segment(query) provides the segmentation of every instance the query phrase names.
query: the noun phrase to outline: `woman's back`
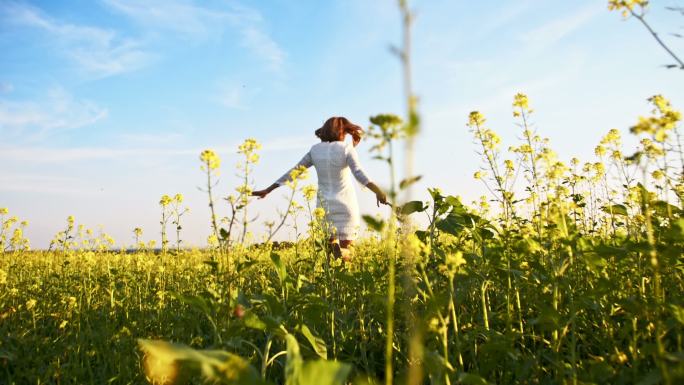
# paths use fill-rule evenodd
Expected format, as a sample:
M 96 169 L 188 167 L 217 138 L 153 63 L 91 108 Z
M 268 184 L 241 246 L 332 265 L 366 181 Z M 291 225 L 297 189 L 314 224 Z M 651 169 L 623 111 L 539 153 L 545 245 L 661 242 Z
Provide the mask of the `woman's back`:
M 355 177 L 362 185 L 366 185 L 370 181 L 359 165 L 355 150 L 352 146 L 344 142 L 338 141 L 333 142 L 322 142 L 312 146 L 309 153 L 311 158 L 311 161 L 317 172 L 319 189 L 322 199 L 332 199 L 341 198 L 348 190 L 353 194 L 353 185 L 350 172 L 354 173 Z
M 355 148 L 350 144 L 340 141 L 321 142 L 314 145 L 295 167 L 315 167 L 318 179 L 318 194 L 317 205 L 325 210 L 327 219 L 333 223 L 339 235 L 346 239 L 353 239 L 359 227 L 359 211 L 351 174 L 364 186 L 371 182 L 360 166 Z M 291 179 L 290 171 L 279 179 L 276 183 L 280 185 Z

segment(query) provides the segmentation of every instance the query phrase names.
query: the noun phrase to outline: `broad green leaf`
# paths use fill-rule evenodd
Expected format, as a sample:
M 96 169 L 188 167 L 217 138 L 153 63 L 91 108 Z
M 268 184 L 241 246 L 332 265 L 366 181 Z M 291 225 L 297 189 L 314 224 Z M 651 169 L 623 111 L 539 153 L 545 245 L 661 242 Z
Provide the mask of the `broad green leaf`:
M 670 304 L 670 309 L 674 317 L 680 324 L 684 325 L 684 307 L 679 306 L 675 304 Z
M 401 206 L 400 211 L 401 215 L 409 215 L 415 212 L 421 212 L 423 211 L 428 207 L 424 206 L 424 205 L 422 201 L 410 201 Z
M 466 373 L 464 372 L 459 374 L 458 379 L 458 383 L 468 385 L 487 385 L 489 384 L 485 379 L 478 375 L 470 373 Z
M 285 265 L 282 261 L 279 254 L 274 252 L 272 252 L 270 256 L 276 270 L 279 280 L 281 284 L 282 285 L 287 277 L 287 273 Z
M 170 295 L 173 297 L 189 306 L 201 311 L 206 315 L 210 316 L 212 312 L 211 311 L 211 307 L 209 302 L 207 299 L 197 296 L 188 296 L 175 292 L 170 292 Z
M 317 355 L 323 359 L 327 359 L 327 349 L 324 339 L 314 336 L 310 330 L 307 325 L 303 324 L 298 328 L 301 333 L 307 340 L 311 345 Z
M 300 351 L 299 345 L 295 337 L 290 333 L 285 336 L 287 348 L 287 361 L 284 369 L 285 381 L 285 385 L 299 385 L 298 381 L 301 374 L 303 362 Z
M 385 225 L 385 223 L 383 220 L 379 220 L 372 216 L 368 215 L 363 215 L 362 217 L 365 222 L 368 226 L 370 228 L 375 231 L 380 232 L 382 231 Z
M 399 189 L 404 189 L 417 182 L 421 180 L 423 176 L 419 175 L 415 176 L 401 180 L 399 184 Z
M 242 321 L 246 327 L 259 330 L 266 330 L 267 326 L 265 322 L 261 320 L 257 314 L 255 314 L 252 309 L 245 311 Z
M 602 211 L 606 213 L 614 215 L 629 216 L 629 215 L 627 207 L 621 204 L 616 204 L 612 205 L 602 206 Z
M 268 384 L 260 378 L 257 371 L 246 360 L 239 356 L 228 352 L 217 350 L 196 350 L 184 345 L 170 343 L 165 341 L 138 339 L 138 346 L 144 354 L 145 375 L 155 383 L 188 383 L 191 376 L 199 374 L 206 382 L 235 385 Z
M 219 234 L 221 239 L 225 239 L 224 240 L 228 239 L 229 235 L 228 231 L 226 229 L 222 228 L 220 228 Z
M 346 380 L 351 371 L 351 365 L 342 362 L 321 360 L 316 360 L 305 363 L 297 383 L 299 385 L 342 385 L 346 384 Z

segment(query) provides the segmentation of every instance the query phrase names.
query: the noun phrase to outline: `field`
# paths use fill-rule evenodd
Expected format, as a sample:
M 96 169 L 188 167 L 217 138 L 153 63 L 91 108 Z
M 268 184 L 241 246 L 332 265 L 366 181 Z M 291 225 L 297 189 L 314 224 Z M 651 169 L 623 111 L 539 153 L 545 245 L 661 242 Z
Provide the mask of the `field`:
M 405 70 L 406 118 L 385 114 L 372 116 L 366 138 L 374 157 L 388 166 L 391 214 L 385 217 L 362 216 L 370 235 L 356 243 L 350 262 L 333 258 L 328 241 L 331 232 L 321 208 L 315 208 L 316 188 L 306 183 L 307 169 L 294 169 L 286 187 L 289 198 L 278 221 L 266 224 L 267 234 L 259 239 L 251 222 L 252 172 L 258 167 L 260 143 L 248 138 L 238 147 L 240 184 L 232 196 L 220 197 L 215 193 L 222 159 L 210 148 L 200 153 L 198 171 L 206 178 L 207 223 L 210 233 L 205 248 L 186 248 L 183 238 L 184 197 L 163 195 L 159 201 L 160 229 L 133 228 L 134 245 L 117 244 L 108 234 L 87 229 L 71 215 L 46 250 L 32 250 L 24 231 L 29 224 L 0 204 L 0 384 L 183 384 L 192 383 L 317 385 L 368 384 L 574 384 L 684 384 L 684 155 L 680 134 L 681 114 L 662 94 L 650 97 L 651 114 L 631 117 L 637 148 L 624 150 L 622 130 L 610 129 L 595 147 L 595 159 L 562 161 L 532 122 L 534 111 L 526 94 L 513 95 L 512 110 L 520 142 L 505 145 L 481 112 L 473 111 L 463 121 L 472 134 L 480 164 L 471 168 L 490 193 L 471 203 L 463 202 L 458 192 L 429 188 L 426 201 L 405 199 L 421 176 L 396 180 L 396 146 L 405 145 L 404 161 L 412 167 L 414 139 L 419 135 L 421 119 L 410 85 L 410 14 L 406 1 L 399 2 L 404 28 L 404 47 L 396 50 Z M 681 63 L 643 19 L 648 2 L 609 0 L 608 8 L 640 20 L 674 59 Z M 290 242 L 271 242 L 277 232 L 291 225 L 301 237 Z M 159 231 L 160 240 L 142 240 Z
M 367 383 L 447 384 L 678 383 L 684 379 L 684 279 L 681 152 L 677 127 L 681 115 L 661 96 L 652 97 L 653 115 L 641 118 L 630 130 L 642 140 L 634 156 L 622 155 L 620 132 L 611 130 L 596 148 L 597 161 L 580 164 L 575 158 L 566 167 L 527 122 L 532 111 L 525 94 L 514 97 L 514 116 L 520 120 L 522 143 L 509 149 L 514 158 L 504 160 L 498 137 L 479 112 L 471 113 L 469 123 L 484 163 L 477 175 L 493 193 L 468 207 L 458 198 L 430 188 L 430 202 L 412 201 L 397 207 L 392 218 L 363 217 L 377 235 L 358 243 L 351 264 L 330 258 L 323 212 L 311 208 L 316 189 L 301 183 L 306 174 L 296 169 L 289 187 L 293 196 L 280 224 L 271 224 L 271 235 L 293 215 L 305 215 L 310 221 L 307 235 L 291 244 L 242 244 L 250 185 L 238 187 L 238 195 L 226 199 L 233 212 L 229 218 L 216 218 L 212 185 L 221 160 L 209 149 L 200 156 L 210 202 L 212 235 L 207 249 L 189 250 L 181 247 L 182 196 L 161 198 L 162 248 L 139 241 L 135 250 L 115 251 L 112 238 L 77 226 L 72 216 L 47 251 L 31 251 L 21 229 L 27 225 L 2 208 L 0 281 L 0 382 L 10 384 L 185 383 L 189 382 L 318 384 Z M 391 165 L 392 145 L 407 126 L 396 116 L 380 115 L 371 119 L 374 150 Z M 249 139 L 237 150 L 246 157 L 239 169 L 247 177 L 258 160 L 258 142 Z M 429 219 L 428 227 L 416 229 L 407 218 L 425 214 Z M 165 231 L 170 222 L 178 237 L 175 248 Z M 389 193 L 392 198 L 412 183 L 403 181 Z M 300 190 L 306 198 L 302 205 L 293 199 Z

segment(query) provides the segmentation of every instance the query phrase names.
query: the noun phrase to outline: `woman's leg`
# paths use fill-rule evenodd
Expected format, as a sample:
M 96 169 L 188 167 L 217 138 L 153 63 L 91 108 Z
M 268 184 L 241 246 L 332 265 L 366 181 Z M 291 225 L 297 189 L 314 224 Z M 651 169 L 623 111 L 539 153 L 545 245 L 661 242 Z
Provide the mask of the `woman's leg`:
M 331 236 L 329 240 L 329 247 L 334 258 L 339 258 L 343 255 L 342 254 L 340 243 L 334 236 Z
M 351 240 L 342 240 L 340 241 L 341 251 L 341 257 L 345 262 L 349 262 L 351 259 L 352 255 L 352 251 L 353 241 Z

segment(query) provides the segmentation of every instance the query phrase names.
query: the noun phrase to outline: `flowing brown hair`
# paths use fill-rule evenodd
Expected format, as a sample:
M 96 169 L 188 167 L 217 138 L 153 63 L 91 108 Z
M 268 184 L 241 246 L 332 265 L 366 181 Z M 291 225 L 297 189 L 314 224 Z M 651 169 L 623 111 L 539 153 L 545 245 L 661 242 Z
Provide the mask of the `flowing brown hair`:
M 325 142 L 344 141 L 344 137 L 348 134 L 352 136 L 354 147 L 360 142 L 363 131 L 358 125 L 351 123 L 346 117 L 332 117 L 325 121 L 323 126 L 315 131 L 315 135 Z

